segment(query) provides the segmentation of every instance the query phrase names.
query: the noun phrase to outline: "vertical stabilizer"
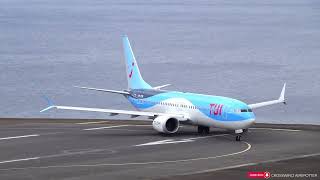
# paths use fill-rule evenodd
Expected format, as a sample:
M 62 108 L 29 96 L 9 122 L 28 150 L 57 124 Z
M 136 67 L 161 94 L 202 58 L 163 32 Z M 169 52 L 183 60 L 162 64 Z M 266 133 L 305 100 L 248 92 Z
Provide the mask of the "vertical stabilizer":
M 125 57 L 126 67 L 127 76 L 128 86 L 129 89 L 150 89 L 152 88 L 149 84 L 145 82 L 140 73 L 140 71 L 132 50 L 129 40 L 127 36 L 124 36 L 123 39 L 123 44 Z

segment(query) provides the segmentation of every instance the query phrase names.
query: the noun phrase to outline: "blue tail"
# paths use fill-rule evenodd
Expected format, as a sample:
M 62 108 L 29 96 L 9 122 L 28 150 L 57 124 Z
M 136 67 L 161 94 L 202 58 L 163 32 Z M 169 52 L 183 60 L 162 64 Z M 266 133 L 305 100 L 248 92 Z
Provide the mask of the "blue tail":
M 144 81 L 140 73 L 137 62 L 136 62 L 129 40 L 127 36 L 124 36 L 123 39 L 123 43 L 124 51 L 126 62 L 126 68 L 128 85 L 128 89 L 150 89 L 152 88 L 149 84 Z

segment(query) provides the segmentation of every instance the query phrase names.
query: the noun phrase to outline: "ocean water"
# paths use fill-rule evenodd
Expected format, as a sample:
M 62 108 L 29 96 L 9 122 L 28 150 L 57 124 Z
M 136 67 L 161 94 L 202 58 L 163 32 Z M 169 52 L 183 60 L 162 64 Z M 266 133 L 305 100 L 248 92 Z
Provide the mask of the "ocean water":
M 121 35 L 128 34 L 137 60 L 144 79 L 152 85 L 173 84 L 166 89 L 233 97 L 248 103 L 253 103 L 278 98 L 283 84 L 287 83 L 287 105 L 277 105 L 256 110 L 257 122 L 315 124 L 320 124 L 319 114 L 320 100 L 320 1 L 316 0 L 225 1 L 201 0 L 173 1 L 167 0 L 141 1 L 119 0 L 109 1 L 89 0 L 0 0 L 0 117 L 108 118 L 107 114 L 55 110 L 44 113 L 38 112 L 47 105 L 42 94 L 49 96 L 56 104 L 91 107 L 125 109 L 133 109 L 127 101 L 119 95 L 82 90 L 72 87 L 75 85 L 114 89 L 126 89 L 127 85 L 121 41 Z

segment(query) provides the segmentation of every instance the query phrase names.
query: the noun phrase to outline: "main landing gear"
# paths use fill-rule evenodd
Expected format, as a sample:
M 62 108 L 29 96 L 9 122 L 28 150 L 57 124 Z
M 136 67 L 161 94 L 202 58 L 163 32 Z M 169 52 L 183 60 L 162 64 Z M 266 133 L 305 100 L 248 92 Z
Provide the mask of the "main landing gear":
M 236 141 L 241 141 L 241 135 L 237 135 L 236 137 Z
M 209 134 L 210 130 L 210 128 L 205 126 L 198 126 L 198 133 L 202 135 L 206 135 Z

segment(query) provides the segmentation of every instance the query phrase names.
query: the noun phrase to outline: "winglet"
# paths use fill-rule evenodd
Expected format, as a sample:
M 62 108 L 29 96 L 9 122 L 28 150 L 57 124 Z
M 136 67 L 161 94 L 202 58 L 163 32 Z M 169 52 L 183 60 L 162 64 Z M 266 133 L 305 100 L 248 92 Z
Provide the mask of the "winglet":
M 278 99 L 276 100 L 267 101 L 253 104 L 249 104 L 249 107 L 253 109 L 256 108 L 267 106 L 275 104 L 282 103 L 286 104 L 285 95 L 285 93 L 286 83 L 284 83 L 282 90 Z
M 281 101 L 285 104 L 286 104 L 285 97 L 285 93 L 286 83 L 284 83 L 281 93 L 279 99 L 279 101 Z
M 40 111 L 41 113 L 56 107 L 54 105 L 53 103 L 47 96 L 43 95 L 47 102 L 48 103 L 48 107 L 45 108 Z

